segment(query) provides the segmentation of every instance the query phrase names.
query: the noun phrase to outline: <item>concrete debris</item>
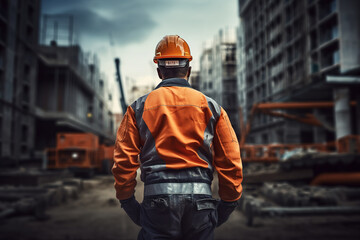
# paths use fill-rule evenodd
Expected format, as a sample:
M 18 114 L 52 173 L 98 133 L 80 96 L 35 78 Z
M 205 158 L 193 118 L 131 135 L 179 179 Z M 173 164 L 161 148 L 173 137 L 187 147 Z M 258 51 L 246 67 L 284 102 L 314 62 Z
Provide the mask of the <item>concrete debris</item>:
M 35 169 L 18 169 L 16 170 L 5 170 L 0 172 L 0 185 L 23 186 L 37 186 L 73 177 L 73 174 L 68 171 L 43 171 Z
M 108 178 L 87 180 L 72 178 L 67 178 L 61 181 L 55 181 L 37 186 L 4 186 L 0 187 L 0 219 L 3 219 L 9 216 L 24 215 L 33 215 L 39 220 L 45 220 L 50 217 L 45 213 L 47 208 L 55 206 L 73 199 L 77 199 L 81 191 L 85 189 L 90 189 L 95 187 L 104 182 L 104 179 L 110 179 Z
M 265 183 L 261 189 L 262 195 L 279 205 L 284 206 L 331 206 L 338 205 L 341 198 L 342 197 L 337 195 L 342 193 L 341 192 L 337 192 L 327 188 L 321 187 L 308 187 L 310 186 L 295 187 L 287 183 Z
M 360 188 L 340 187 L 324 187 L 301 185 L 303 186 L 294 186 L 287 183 L 264 183 L 260 189 L 249 189 L 249 192 L 245 187 L 243 195 L 239 202 L 239 209 L 247 216 L 247 223 L 249 226 L 253 225 L 254 219 L 256 217 L 294 216 L 319 215 L 357 214 L 360 214 Z
M 73 186 L 75 187 L 80 191 L 84 189 L 83 181 L 82 179 L 72 178 L 68 178 L 70 179 L 66 179 L 63 181 L 63 185 L 68 186 Z
M 93 188 L 99 185 L 102 181 L 98 179 L 87 179 L 83 180 L 83 187 L 85 190 Z
M 295 149 L 287 151 L 285 151 L 283 155 L 280 157 L 280 161 L 288 161 L 289 159 L 298 158 L 304 157 L 304 156 L 318 153 L 319 152 L 313 149 L 307 149 L 299 148 L 295 148 Z
M 244 175 L 254 174 L 254 173 L 258 174 L 263 173 L 275 172 L 279 170 L 279 168 L 280 168 L 278 163 L 271 163 L 267 164 L 259 163 L 253 163 L 245 166 L 243 170 Z
M 284 157 L 280 160 L 279 164 L 281 168 L 287 170 L 291 169 L 291 170 L 303 168 L 317 168 L 321 167 L 328 168 L 332 168 L 347 167 L 351 166 L 351 168 L 355 167 L 356 169 L 360 169 L 360 165 L 358 159 L 360 158 L 360 154 L 354 154 L 330 153 L 314 152 L 304 151 L 296 151 L 292 153 L 284 154 Z

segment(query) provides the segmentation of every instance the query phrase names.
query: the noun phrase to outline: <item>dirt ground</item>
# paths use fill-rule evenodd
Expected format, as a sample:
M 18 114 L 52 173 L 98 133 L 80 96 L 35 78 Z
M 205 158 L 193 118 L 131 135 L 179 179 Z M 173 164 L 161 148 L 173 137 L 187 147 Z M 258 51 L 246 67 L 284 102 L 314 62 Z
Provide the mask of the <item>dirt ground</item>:
M 136 239 L 139 227 L 132 223 L 120 207 L 118 202 L 115 198 L 115 193 L 111 176 L 102 179 L 100 183 L 95 188 L 82 192 L 78 200 L 73 200 L 59 206 L 46 210 L 50 217 L 47 221 L 39 221 L 30 216 L 15 217 L 6 219 L 0 222 L 0 239 L 7 240 L 88 240 Z M 272 218 L 264 219 L 255 219 L 255 223 L 253 227 L 246 226 L 246 218 L 241 212 L 237 211 L 232 215 L 227 223 L 215 230 L 215 239 L 278 239 L 290 239 L 294 240 L 315 239 L 339 240 L 348 239 L 360 239 L 360 216 L 337 216 L 315 217 Z M 138 183 L 136 195 L 137 199 L 141 199 L 142 184 Z

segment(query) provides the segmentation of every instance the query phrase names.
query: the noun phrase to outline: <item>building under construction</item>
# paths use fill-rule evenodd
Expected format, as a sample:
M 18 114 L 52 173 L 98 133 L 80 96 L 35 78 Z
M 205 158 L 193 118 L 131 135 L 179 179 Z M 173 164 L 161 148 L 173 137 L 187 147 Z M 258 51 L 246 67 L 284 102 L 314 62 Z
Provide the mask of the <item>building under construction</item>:
M 235 29 L 227 28 L 219 31 L 219 34 L 214 37 L 214 41 L 208 44 L 204 49 L 201 56 L 200 61 L 199 86 L 201 91 L 218 102 L 226 111 L 237 135 L 240 135 L 237 99 L 237 88 L 236 55 L 236 33 Z
M 359 99 L 359 89 L 343 84 L 359 82 L 360 70 L 360 18 L 358 11 L 360 2 L 348 0 L 285 0 L 239 0 L 239 9 L 243 30 L 244 41 L 245 61 L 245 92 L 246 104 L 242 104 L 249 113 L 254 103 L 265 102 L 302 102 L 333 101 L 342 98 L 346 102 Z M 252 130 L 246 142 L 259 144 L 276 143 L 305 143 L 330 141 L 343 136 L 360 132 L 359 122 L 355 122 L 353 117 L 356 111 L 347 104 L 346 109 L 338 110 L 328 109 L 322 110 L 314 109 L 312 113 L 319 119 L 331 126 L 335 126 L 334 118 L 338 119 L 336 125 L 338 136 L 328 129 L 309 126 L 291 121 L 259 114 L 253 117 Z M 339 130 L 339 124 L 346 127 Z M 297 110 L 296 114 L 301 114 L 301 111 Z M 295 112 L 287 110 L 290 114 Z M 359 115 L 359 105 L 357 111 Z
M 239 102 L 242 112 L 248 116 L 246 124 L 242 123 L 240 144 L 242 159 L 244 163 L 244 194 L 240 201 L 241 209 L 247 217 L 249 226 L 253 224 L 254 217 L 263 218 L 281 216 L 306 216 L 327 215 L 331 218 L 339 214 L 351 219 L 350 214 L 359 214 L 359 195 L 360 111 L 359 85 L 360 81 L 360 19 L 358 13 L 360 1 L 312 0 L 239 0 L 240 25 L 238 33 L 238 83 L 243 84 L 242 89 L 244 98 L 240 97 Z M 335 197 L 338 190 L 344 198 Z
M 45 15 L 43 25 L 43 45 L 39 45 L 40 1 L 20 1 L 0 0 L 0 157 L 2 165 L 15 165 L 20 162 L 42 158 L 44 149 L 55 146 L 57 132 L 89 132 L 98 135 L 101 143 L 113 144 L 115 129 L 113 115 L 110 107 L 111 99 L 106 79 L 100 72 L 98 58 L 82 51 L 80 46 L 73 44 L 73 22 L 71 16 L 57 16 Z M 67 42 L 60 41 L 61 45 L 55 40 L 61 40 L 65 33 Z M 68 24 L 63 24 L 64 20 Z
M 217 101 L 227 112 L 240 140 L 240 153 L 234 153 L 234 159 L 241 155 L 243 170 L 242 192 L 237 208 L 225 224 L 215 228 L 214 239 L 359 239 L 360 205 L 360 64 L 360 21 L 358 12 L 360 0 L 239 0 L 240 24 L 237 33 L 230 29 L 221 30 L 209 45 L 204 47 L 200 61 L 200 72 L 193 72 L 189 80 L 194 87 Z M 0 239 L 136 239 L 139 228 L 126 214 L 115 195 L 113 176 L 109 175 L 113 161 L 115 133 L 124 117 L 122 113 L 113 114 L 110 107 L 112 99 L 106 78 L 102 75 L 96 55 L 85 53 L 76 42 L 76 15 L 45 15 L 39 31 L 40 0 L 0 0 Z M 209 220 L 203 229 L 217 225 L 215 210 L 220 183 L 215 173 L 211 188 L 213 199 L 197 200 L 193 205 L 199 212 L 185 219 L 193 222 L 195 227 L 198 218 L 204 216 Z M 126 78 L 128 89 L 123 89 L 119 66 L 120 60 L 116 58 L 115 63 L 121 95 L 120 103 L 124 113 L 127 107 L 123 91 L 131 101 L 150 91 L 153 87 L 137 86 L 131 78 Z M 138 201 L 144 200 L 141 207 L 163 210 L 170 206 L 165 195 L 160 197 L 144 196 L 144 185 L 138 173 L 135 196 Z M 213 160 L 205 168 L 235 169 L 232 161 Z M 84 14 L 81 0 L 69 2 L 75 13 Z M 100 12 L 102 16 L 108 13 L 105 9 L 85 8 L 91 12 Z M 244 118 L 250 116 L 243 124 L 238 105 Z M 218 206 L 217 211 L 220 217 L 222 209 Z M 236 176 L 240 178 L 242 173 L 237 171 Z
M 112 144 L 114 139 L 114 121 L 112 112 L 108 103 L 109 99 L 109 93 L 106 87 L 106 83 L 99 72 L 98 63 L 96 56 L 89 58 L 84 54 L 79 46 L 57 46 L 55 42 L 50 46 L 39 46 L 39 76 L 37 82 L 36 110 L 35 112 L 38 119 L 36 127 L 36 143 L 39 150 L 55 145 L 55 137 L 57 132 L 90 132 L 99 136 L 101 142 Z

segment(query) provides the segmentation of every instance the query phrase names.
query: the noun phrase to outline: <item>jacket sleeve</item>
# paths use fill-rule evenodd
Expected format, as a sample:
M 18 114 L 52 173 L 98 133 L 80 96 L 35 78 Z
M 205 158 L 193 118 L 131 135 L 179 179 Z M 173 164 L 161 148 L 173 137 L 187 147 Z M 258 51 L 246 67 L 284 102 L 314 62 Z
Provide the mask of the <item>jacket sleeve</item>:
M 242 192 L 242 185 L 241 185 L 243 177 L 242 168 L 242 163 L 241 161 L 239 144 L 237 138 L 229 120 L 227 114 L 223 108 L 221 108 L 221 114 L 216 125 L 215 131 L 214 142 L 214 160 L 213 164 L 217 170 L 219 183 L 219 194 L 220 198 L 224 201 L 230 202 L 238 200 L 241 196 Z
M 133 109 L 129 106 L 125 115 L 118 129 L 116 139 L 114 151 L 114 164 L 112 168 L 112 172 L 114 176 L 115 180 L 116 197 L 120 200 L 128 199 L 134 195 L 136 183 L 136 172 L 140 165 L 138 160 L 138 156 L 140 152 L 140 138 L 137 126 L 136 125 L 135 115 Z

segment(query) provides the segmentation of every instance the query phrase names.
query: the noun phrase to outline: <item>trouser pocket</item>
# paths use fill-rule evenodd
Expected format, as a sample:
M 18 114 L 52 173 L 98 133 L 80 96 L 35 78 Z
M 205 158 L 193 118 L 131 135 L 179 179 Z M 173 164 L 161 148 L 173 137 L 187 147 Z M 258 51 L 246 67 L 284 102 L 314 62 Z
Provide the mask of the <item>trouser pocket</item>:
M 206 228 L 214 228 L 217 224 L 217 210 L 218 200 L 211 198 L 202 198 L 204 199 L 199 199 L 195 201 L 195 204 L 196 210 L 194 213 L 194 217 L 193 226 L 199 231 L 200 231 Z
M 165 228 L 172 222 L 172 218 L 171 211 L 169 206 L 170 202 L 169 197 L 164 196 L 166 197 L 157 197 L 147 198 L 142 202 L 141 207 L 140 221 L 142 226 L 145 227 L 149 227 L 152 229 L 158 229 Z

